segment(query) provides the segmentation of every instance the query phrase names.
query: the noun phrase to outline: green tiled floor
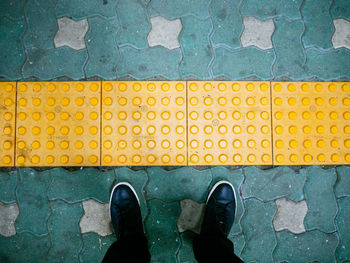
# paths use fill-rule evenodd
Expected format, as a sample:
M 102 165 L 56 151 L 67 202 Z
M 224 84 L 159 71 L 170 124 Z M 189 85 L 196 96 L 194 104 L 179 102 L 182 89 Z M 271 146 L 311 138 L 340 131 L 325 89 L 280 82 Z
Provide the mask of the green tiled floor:
M 350 6 L 348 0 L 273 0 L 269 1 L 251 0 L 199 1 L 175 0 L 1 0 L 0 5 L 0 80 L 103 79 L 217 79 L 240 80 L 250 79 L 281 80 L 350 80 Z M 193 262 L 191 243 L 194 234 L 190 232 L 178 233 L 175 223 L 181 212 L 180 201 L 187 198 L 203 203 L 210 188 L 217 180 L 226 179 L 232 182 L 239 194 L 236 219 L 229 237 L 235 244 L 235 252 L 247 261 L 270 262 L 334 262 L 350 261 L 350 168 L 345 166 L 325 169 L 316 166 L 293 170 L 287 167 L 277 167 L 266 170 L 250 167 L 236 169 L 220 167 L 199 170 L 187 167 L 168 171 L 162 168 L 147 168 L 136 171 L 125 168 L 103 171 L 92 168 L 70 171 L 60 168 L 50 169 L 40 172 L 30 169 L 3 170 L 0 174 L 0 262 L 63 262 L 99 262 L 115 237 L 108 232 L 105 237 L 93 232 L 83 233 L 79 223 L 84 214 L 83 203 L 92 198 L 101 206 L 108 202 L 110 190 L 115 183 L 126 180 L 132 183 L 140 197 L 142 214 L 154 262 Z M 294 234 L 287 230 L 276 232 L 272 224 L 278 209 L 274 200 L 285 197 L 295 206 L 304 200 L 308 208 L 304 222 L 306 233 Z M 55 37 L 58 31 L 58 20 L 65 17 L 78 22 L 86 19 L 89 27 L 84 39 L 85 47 L 77 50 L 70 46 L 76 35 L 66 36 L 66 46 L 55 47 Z M 153 33 L 164 38 L 177 39 L 180 47 L 169 49 L 161 45 L 150 47 L 148 37 L 152 29 L 151 18 L 161 17 L 170 21 L 178 19 L 182 27 L 180 33 L 174 37 L 175 31 Z M 244 20 L 252 18 L 266 24 L 271 18 L 274 29 L 261 27 L 260 32 L 266 38 L 271 39 L 272 47 L 261 49 L 261 40 L 244 26 Z M 344 32 L 340 34 L 340 41 L 334 42 L 333 36 L 338 33 L 334 25 L 335 21 L 341 23 Z M 252 37 L 253 46 L 243 46 L 242 33 Z M 8 211 L 15 211 L 18 206 L 19 216 L 12 222 Z
M 180 201 L 188 198 L 200 203 L 204 202 L 211 186 L 216 182 L 223 179 L 230 181 L 238 192 L 237 201 L 238 205 L 236 219 L 228 238 L 234 241 L 237 254 L 246 261 L 267 262 L 311 262 L 315 261 L 328 262 L 350 260 L 350 236 L 348 219 L 350 215 L 350 182 L 347 178 L 350 174 L 350 168 L 345 166 L 325 169 L 315 166 L 295 171 L 286 167 L 279 167 L 263 170 L 252 167 L 233 169 L 218 167 L 202 170 L 186 167 L 168 171 L 157 167 L 135 171 L 128 168 L 121 168 L 105 171 L 89 168 L 70 172 L 62 168 L 49 169 L 41 172 L 28 168 L 22 168 L 9 172 L 0 172 L 1 186 L 7 189 L 0 192 L 0 201 L 3 205 L 17 204 L 20 212 L 15 224 L 16 234 L 9 237 L 0 236 L 0 258 L 8 262 L 23 262 L 30 254 L 31 262 L 79 262 L 95 262 L 101 260 L 109 245 L 116 240 L 114 235 L 101 236 L 94 232 L 82 233 L 82 228 L 78 226 L 84 213 L 82 202 L 93 199 L 102 204 L 107 203 L 112 186 L 119 181 L 127 181 L 133 184 L 140 198 L 142 214 L 153 262 L 194 262 L 191 241 L 195 233 L 188 231 L 180 234 L 177 229 L 177 220 L 181 212 Z M 274 231 L 273 221 L 277 211 L 275 200 L 284 197 L 297 202 L 305 199 L 308 209 L 304 222 L 306 233 L 294 234 L 287 230 Z

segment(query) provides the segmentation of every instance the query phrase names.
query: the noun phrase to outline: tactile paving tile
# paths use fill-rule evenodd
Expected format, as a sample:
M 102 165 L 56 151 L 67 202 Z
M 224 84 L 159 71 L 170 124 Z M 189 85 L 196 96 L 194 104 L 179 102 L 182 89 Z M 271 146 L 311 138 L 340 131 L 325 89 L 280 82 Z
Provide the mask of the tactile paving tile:
M 188 160 L 189 165 L 243 165 L 272 164 L 270 101 L 270 87 L 269 82 L 224 82 L 216 81 L 206 82 L 200 81 L 196 82 L 188 81 Z
M 102 109 L 102 165 L 110 166 L 133 165 L 187 165 L 186 150 L 187 143 L 186 140 L 186 82 L 140 81 L 142 82 L 103 82 L 102 96 L 103 100 Z
M 17 112 L 16 151 L 16 166 L 100 166 L 100 112 L 101 82 L 19 82 L 17 90 Z
M 341 164 L 350 163 L 350 87 L 349 83 L 325 82 L 313 82 L 315 83 L 295 82 L 291 83 L 285 82 L 272 82 L 272 110 L 273 118 L 274 164 L 279 165 L 297 164 L 301 165 L 314 164 Z
M 16 91 L 16 82 L 0 82 L 0 129 L 1 133 L 0 140 L 0 166 L 14 166 L 14 155 L 15 133 L 15 125 Z

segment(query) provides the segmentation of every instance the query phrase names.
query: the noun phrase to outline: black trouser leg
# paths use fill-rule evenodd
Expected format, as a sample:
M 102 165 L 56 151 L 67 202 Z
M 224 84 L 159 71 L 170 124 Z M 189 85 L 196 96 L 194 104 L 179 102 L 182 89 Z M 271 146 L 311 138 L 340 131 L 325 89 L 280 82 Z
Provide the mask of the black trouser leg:
M 213 262 L 217 263 L 240 262 L 244 262 L 234 254 L 234 249 L 233 244 L 230 240 L 223 236 L 198 235 L 194 238 L 193 243 L 193 247 L 194 253 L 196 260 L 200 263 Z
M 105 263 L 110 263 L 114 262 L 123 263 L 133 263 L 137 262 L 142 263 L 149 263 L 151 257 L 148 248 L 147 240 L 144 234 L 140 236 L 135 236 L 121 239 L 112 244 L 109 248 L 102 262 Z

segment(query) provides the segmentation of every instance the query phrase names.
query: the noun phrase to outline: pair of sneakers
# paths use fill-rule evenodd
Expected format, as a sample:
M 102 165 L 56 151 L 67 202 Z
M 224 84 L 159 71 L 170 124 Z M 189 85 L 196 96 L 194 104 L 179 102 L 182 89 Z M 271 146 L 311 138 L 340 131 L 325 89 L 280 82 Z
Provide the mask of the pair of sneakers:
M 139 199 L 135 190 L 129 183 L 123 182 L 118 184 L 113 188 L 110 199 L 110 214 L 113 227 L 116 235 L 118 239 L 138 235 L 143 235 L 143 228 Z M 234 221 L 236 206 L 236 202 L 235 191 L 231 183 L 224 181 L 220 181 L 213 186 L 207 198 L 206 209 L 202 225 L 201 234 L 208 235 L 223 235 L 227 237 Z

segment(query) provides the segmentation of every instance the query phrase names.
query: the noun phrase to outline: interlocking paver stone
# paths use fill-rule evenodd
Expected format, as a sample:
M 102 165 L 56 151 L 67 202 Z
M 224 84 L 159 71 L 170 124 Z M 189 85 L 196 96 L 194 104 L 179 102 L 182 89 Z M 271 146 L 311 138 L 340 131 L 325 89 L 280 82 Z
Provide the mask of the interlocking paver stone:
M 117 183 L 122 182 L 127 182 L 131 184 L 134 188 L 139 198 L 142 217 L 144 221 L 148 213 L 148 209 L 145 196 L 145 192 L 144 188 L 148 180 L 148 177 L 145 171 L 143 170 L 138 171 L 134 171 L 128 168 L 124 167 L 120 168 L 115 169 L 116 176 L 117 180 Z
M 329 10 L 333 0 L 320 0 L 322 1 L 304 0 L 301 11 L 304 19 L 303 20 L 305 24 L 305 32 L 302 38 L 305 47 L 310 46 L 314 46 L 325 49 L 332 48 L 331 40 L 333 33 L 334 29 L 332 23 L 332 19 Z
M 273 262 L 272 253 L 276 244 L 275 232 L 272 225 L 272 221 L 276 211 L 276 205 L 272 202 L 268 202 L 264 203 L 256 199 L 249 199 L 244 201 L 246 212 L 242 220 L 242 224 L 243 232 L 246 243 L 243 249 L 241 254 L 242 258 L 245 262 L 249 262 L 253 261 L 258 262 Z
M 33 47 L 26 50 L 27 55 L 27 59 L 23 67 L 23 77 L 26 78 L 34 76 L 42 80 L 48 80 L 59 77 L 64 76 L 69 77 L 76 80 L 84 78 L 84 73 L 83 68 L 88 56 L 86 49 L 82 50 L 76 51 L 68 47 L 62 47 L 55 49 L 49 49 L 49 50 Z
M 9 238 L 4 237 L 0 236 L 0 258 L 2 262 L 42 262 L 46 260 L 46 255 L 50 246 L 50 241 L 48 235 L 36 236 L 30 233 L 21 233 Z
M 83 244 L 83 248 L 79 256 L 79 262 L 83 263 L 102 262 L 102 260 L 108 249 L 116 240 L 116 239 L 115 235 L 109 235 L 105 237 L 102 237 L 94 233 L 84 233 L 86 234 L 82 234 Z
M 347 21 L 343 19 L 342 19 L 333 20 L 335 30 L 334 34 L 332 38 L 333 47 L 335 48 L 339 48 L 344 47 L 348 49 L 350 49 L 350 21 Z
M 346 196 L 350 197 L 350 167 L 344 166 L 339 166 L 341 167 L 336 167 L 337 177 L 337 181 L 335 187 L 335 193 L 337 198 Z
M 16 230 L 14 225 L 15 221 L 16 220 L 19 213 L 18 207 L 16 203 L 7 205 L 0 202 L 0 235 L 8 237 L 16 234 Z
M 12 21 L 5 17 L 0 17 L 0 32 L 1 36 L 0 41 L 0 60 L 2 61 L 0 64 L 0 76 L 8 78 L 10 80 L 15 80 L 21 78 L 21 71 L 20 66 L 24 63 L 25 59 L 25 55 L 23 46 L 21 38 L 22 38 L 26 28 L 24 20 L 16 21 Z
M 274 54 L 272 50 L 261 50 L 254 47 L 250 47 L 233 50 L 232 51 L 225 48 L 218 47 L 214 49 L 215 57 L 212 67 L 214 77 L 224 76 L 230 79 L 238 80 L 254 76 L 258 78 L 263 80 L 272 78 L 272 67 L 274 59 Z
M 209 75 L 208 67 L 212 59 L 212 54 L 213 52 L 209 40 L 209 36 L 212 30 L 212 25 L 211 20 L 199 20 L 191 16 L 186 17 L 182 19 L 183 29 L 180 35 L 180 41 L 183 52 L 183 60 L 182 60 L 179 68 L 182 79 L 189 76 L 194 76 L 200 79 L 207 79 Z
M 296 235 L 285 230 L 276 233 L 278 244 L 274 252 L 274 256 L 275 262 L 335 262 L 334 252 L 337 246 L 338 242 L 336 233 L 327 234 L 317 230 L 310 231 L 297 235 Z
M 269 19 L 265 21 L 262 21 L 253 17 L 244 17 L 243 22 L 244 26 L 244 30 L 241 36 L 241 43 L 243 47 L 251 46 L 255 46 L 259 48 L 264 50 L 268 49 L 273 48 L 271 37 L 275 29 L 273 20 Z
M 107 236 L 113 234 L 112 228 L 111 221 L 109 213 L 109 203 L 102 204 L 92 199 L 87 200 L 82 202 L 84 211 L 84 215 L 80 220 L 79 225 L 82 233 L 94 232 L 102 236 Z
M 185 167 L 169 171 L 156 167 L 147 169 L 150 179 L 149 183 L 146 188 L 147 199 L 152 199 L 154 198 L 161 199 L 166 202 L 171 202 L 189 198 L 197 202 L 201 203 L 205 202 L 207 196 L 209 184 L 211 183 L 212 178 L 209 170 L 199 171 L 193 168 L 189 167 Z
M 27 0 L 3 0 L 1 1 L 0 2 L 0 10 L 2 10 L 2 12 L 1 16 L 5 16 L 5 17 L 17 20 L 17 19 L 21 19 L 24 17 L 23 8 L 26 1 Z
M 62 17 L 66 16 L 71 17 L 74 19 L 80 19 L 95 16 L 101 16 L 107 18 L 112 18 L 116 16 L 116 8 L 117 0 L 106 0 L 102 1 L 90 0 L 57 0 L 56 13 L 57 17 Z
M 87 19 L 84 19 L 76 21 L 67 17 L 64 17 L 57 20 L 58 26 L 59 28 L 54 38 L 55 47 L 68 46 L 76 50 L 87 48 L 86 47 L 84 40 L 87 31 L 88 31 L 89 27 Z
M 48 262 L 67 262 L 78 261 L 79 253 L 83 246 L 82 239 L 79 226 L 79 221 L 83 214 L 83 209 L 80 203 L 69 205 L 63 201 L 59 200 L 57 201 L 52 201 L 50 202 L 52 213 L 48 221 L 48 227 L 51 239 L 51 247 L 48 254 Z
M 350 6 L 348 0 L 334 0 L 330 10 L 333 19 L 343 18 L 344 19 L 350 20 Z
M 267 2 L 258 0 L 246 0 L 242 2 L 241 12 L 243 16 L 253 16 L 264 20 L 270 18 L 283 16 L 292 19 L 297 19 L 301 17 L 299 10 L 303 0 L 296 0 L 292 1 L 286 0 L 271 0 Z
M 336 255 L 338 262 L 343 262 L 350 259 L 350 226 L 349 222 L 350 214 L 350 198 L 348 197 L 343 197 L 345 198 L 340 198 L 338 201 L 339 208 L 339 212 L 336 218 L 336 223 L 340 241 L 339 245 L 336 251 Z
M 350 78 L 350 73 L 348 69 L 350 68 L 350 50 L 342 48 L 336 50 L 332 50 L 324 52 L 314 48 L 310 48 L 306 50 L 306 54 L 307 58 L 305 66 L 305 72 L 307 72 L 309 77 L 317 77 L 323 80 L 331 80 L 341 78 Z
M 0 172 L 0 201 L 4 203 L 12 203 L 16 201 L 15 194 L 15 188 L 17 184 L 18 180 L 18 175 L 17 171 L 12 171 L 14 172 L 7 172 L 9 173 L 4 172 Z
M 335 231 L 334 219 L 337 213 L 337 206 L 334 191 L 333 193 L 333 188 L 337 178 L 336 177 L 335 169 L 331 169 L 325 170 L 317 166 L 311 166 L 306 169 L 307 171 L 307 180 L 305 184 L 304 190 L 306 202 L 308 207 L 308 212 L 305 218 L 304 223 L 306 230 L 318 229 L 324 232 L 330 232 Z
M 27 231 L 37 235 L 42 235 L 47 233 L 47 220 L 50 214 L 50 208 L 49 201 L 47 197 L 47 190 L 50 183 L 50 178 L 49 171 L 39 172 L 29 168 L 24 168 L 19 170 L 20 182 L 16 189 L 17 202 L 20 213 L 15 225 L 17 232 Z
M 152 0 L 150 3 L 150 7 L 156 11 L 159 14 L 169 19 L 173 19 L 178 18 L 185 16 L 192 15 L 202 19 L 209 17 L 208 8 L 210 0 L 199 0 L 194 2 L 190 0 L 172 1 L 174 0 Z
M 283 18 L 274 19 L 276 30 L 272 37 L 273 44 L 276 54 L 276 60 L 273 69 L 276 78 L 287 77 L 293 80 L 297 80 L 305 78 L 305 74 L 303 66 L 306 60 L 303 47 L 301 40 L 302 35 L 304 31 L 304 25 L 302 21 L 289 21 Z
M 150 18 L 151 25 L 152 23 L 152 28 L 150 32 L 147 37 L 147 40 L 150 47 L 160 45 L 166 48 L 171 49 L 179 48 L 180 44 L 178 38 L 178 36 L 182 28 L 181 20 L 179 19 L 171 20 L 167 20 L 166 18 L 159 16 Z
M 209 188 L 210 189 L 218 182 L 222 180 L 225 180 L 230 182 L 234 187 L 236 194 L 236 202 L 237 204 L 235 218 L 234 223 L 229 234 L 231 236 L 236 235 L 242 231 L 241 222 L 244 212 L 244 208 L 243 201 L 240 190 L 242 184 L 244 180 L 242 169 L 233 170 L 229 170 L 223 167 L 218 166 L 211 169 L 212 174 L 213 178 L 212 182 Z
M 236 48 L 240 47 L 240 37 L 243 30 L 242 18 L 239 11 L 240 4 L 241 0 L 229 0 L 227 1 L 211 1 L 210 6 L 210 11 L 212 18 L 214 30 L 212 36 L 212 40 L 214 44 L 222 44 L 232 48 Z
M 296 203 L 285 198 L 280 198 L 275 201 L 277 208 L 277 212 L 274 219 L 273 223 L 275 231 L 280 231 L 286 229 L 291 232 L 297 234 L 301 234 L 299 233 L 305 232 L 305 228 L 303 222 L 307 212 L 307 206 L 305 200 Z
M 107 20 L 99 17 L 88 18 L 89 26 L 89 30 L 85 38 L 87 49 L 89 54 L 89 58 L 85 67 L 86 76 L 89 77 L 98 76 L 104 79 L 112 79 L 116 78 L 117 66 L 119 57 L 119 53 L 117 47 L 117 32 L 119 27 L 116 19 L 111 20 Z
M 60 168 L 55 168 L 51 170 L 52 182 L 48 192 L 48 196 L 50 200 L 61 199 L 71 203 L 80 201 L 92 198 L 102 203 L 108 203 L 109 201 L 110 193 L 115 177 L 114 171 L 102 172 L 96 169 L 92 168 L 88 168 L 81 170 L 70 172 L 64 169 Z
M 25 6 L 24 9 L 27 24 L 27 28 L 26 32 L 24 36 L 24 44 L 26 48 L 30 47 L 47 48 L 54 48 L 54 37 L 57 31 L 58 27 L 55 15 L 55 0 L 35 0 L 33 1 L 28 1 Z
M 148 47 L 147 36 L 151 29 L 151 25 L 147 15 L 146 9 L 139 1 L 135 0 L 118 0 L 117 7 L 116 11 L 118 15 L 118 19 L 120 24 L 120 29 L 117 36 L 117 43 L 120 45 L 131 45 L 139 49 Z
M 300 170 L 299 173 L 294 172 L 293 170 L 287 167 L 282 166 L 271 169 L 266 170 L 262 170 L 253 166 L 244 168 L 244 172 L 246 179 L 242 190 L 242 194 L 244 198 L 254 197 L 260 200 L 265 201 L 270 201 L 279 198 L 286 197 L 294 201 L 300 201 L 304 198 L 303 189 L 305 182 L 306 178 L 306 174 L 305 170 Z
M 180 49 L 169 50 L 165 48 L 160 46 L 149 48 L 141 50 L 138 50 L 131 47 L 124 47 L 120 48 L 120 53 L 121 57 L 118 65 L 117 72 L 117 77 L 122 77 L 129 76 L 139 80 L 142 79 L 142 80 L 159 76 L 163 77 L 170 80 L 179 79 L 178 65 L 182 57 Z
M 160 200 L 155 199 L 148 202 L 150 213 L 146 221 L 146 230 L 150 252 L 152 257 L 152 262 L 177 262 L 176 258 L 176 254 L 180 246 L 180 237 L 177 231 L 176 221 L 180 213 L 180 207 L 178 202 L 167 203 Z

